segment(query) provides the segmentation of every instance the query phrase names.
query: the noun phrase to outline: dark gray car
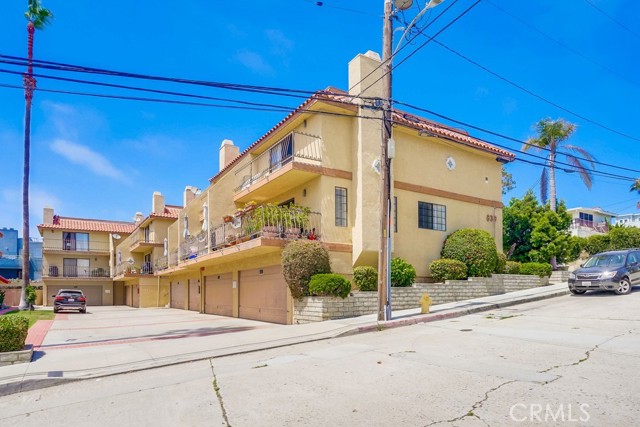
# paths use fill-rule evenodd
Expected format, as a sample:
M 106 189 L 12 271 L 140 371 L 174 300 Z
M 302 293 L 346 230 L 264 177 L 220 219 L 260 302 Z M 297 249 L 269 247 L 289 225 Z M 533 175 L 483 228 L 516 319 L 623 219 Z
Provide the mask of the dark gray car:
M 633 286 L 640 284 L 640 249 L 627 249 L 625 250 L 602 252 L 591 257 L 578 269 L 570 273 L 568 281 L 570 292 L 574 294 L 583 294 L 588 290 L 610 290 L 622 295 L 630 293 Z
M 78 310 L 82 313 L 86 313 L 86 298 L 82 291 L 78 289 L 63 289 L 58 291 L 57 295 L 54 295 L 54 302 L 53 311 L 56 313 L 61 310 Z

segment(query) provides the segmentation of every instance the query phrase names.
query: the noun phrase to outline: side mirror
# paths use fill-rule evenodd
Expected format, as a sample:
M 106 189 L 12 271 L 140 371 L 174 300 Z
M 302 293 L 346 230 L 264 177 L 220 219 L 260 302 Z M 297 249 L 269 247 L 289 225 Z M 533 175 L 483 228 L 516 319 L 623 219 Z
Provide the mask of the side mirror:
M 580 264 L 580 268 L 582 268 L 584 265 L 585 264 Z
M 52 298 L 55 298 L 56 296 L 57 295 L 52 295 Z

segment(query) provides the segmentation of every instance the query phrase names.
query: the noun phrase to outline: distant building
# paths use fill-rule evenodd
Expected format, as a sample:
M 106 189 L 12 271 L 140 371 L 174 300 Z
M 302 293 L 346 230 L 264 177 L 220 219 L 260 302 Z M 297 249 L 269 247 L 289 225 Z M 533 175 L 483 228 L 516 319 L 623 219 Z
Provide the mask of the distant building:
M 623 225 L 629 227 L 636 227 L 640 228 L 640 213 L 630 213 L 628 214 L 622 214 L 617 216 L 614 220 L 613 224 L 618 225 Z
M 572 221 L 570 227 L 570 231 L 572 235 L 582 237 L 588 237 L 597 234 L 603 234 L 609 232 L 609 226 L 617 215 L 614 213 L 605 211 L 598 207 L 588 208 L 578 207 L 576 208 L 567 209 L 567 211 L 572 217 Z
M 18 237 L 18 231 L 12 228 L 0 228 L 0 276 L 9 279 L 17 279 L 22 278 L 22 257 L 23 239 Z M 34 281 L 39 281 L 42 277 L 42 242 L 30 239 L 29 247 L 30 249 L 30 278 Z

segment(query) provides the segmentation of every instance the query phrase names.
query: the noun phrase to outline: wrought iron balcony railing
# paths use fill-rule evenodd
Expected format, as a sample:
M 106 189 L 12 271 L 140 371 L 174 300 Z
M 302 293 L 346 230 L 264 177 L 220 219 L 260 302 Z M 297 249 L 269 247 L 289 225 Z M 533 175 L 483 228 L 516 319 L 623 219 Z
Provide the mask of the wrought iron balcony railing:
M 95 268 L 91 267 L 63 265 L 44 265 L 42 275 L 47 278 L 110 278 L 110 273 L 108 268 L 100 267 Z

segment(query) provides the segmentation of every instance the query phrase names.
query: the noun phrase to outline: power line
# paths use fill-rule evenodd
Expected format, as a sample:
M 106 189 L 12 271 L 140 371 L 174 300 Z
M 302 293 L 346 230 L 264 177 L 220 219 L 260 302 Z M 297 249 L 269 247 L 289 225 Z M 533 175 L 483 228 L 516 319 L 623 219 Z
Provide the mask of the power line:
M 583 54 L 577 50 L 567 45 L 520 18 L 501 7 L 491 0 L 486 0 L 489 4 L 503 13 L 508 16 L 538 33 L 564 48 L 597 66 L 604 70 L 625 80 L 628 82 L 637 86 L 639 84 L 628 77 L 610 68 Z
M 436 44 L 488 73 L 534 97 L 546 103 L 572 115 L 596 126 L 623 137 L 640 142 L 640 138 L 630 135 L 607 126 L 580 114 L 574 112 L 558 104 L 543 97 L 495 72 L 453 49 L 445 45 L 437 40 L 433 39 Z
M 448 121 L 498 137 L 514 142 L 542 149 L 542 150 L 550 152 L 551 150 L 545 147 L 534 146 L 528 142 L 493 131 L 465 122 L 455 119 L 437 112 L 399 101 L 394 101 L 395 104 L 402 105 L 420 111 L 427 113 Z M 602 162 L 595 160 L 591 160 L 583 157 L 575 156 L 578 159 L 588 161 L 593 161 L 593 163 L 605 166 L 628 171 L 633 172 L 640 173 L 640 170 L 623 167 L 619 165 Z M 558 151 L 557 154 L 568 155 L 569 153 Z M 515 149 L 509 148 L 510 151 Z
M 597 6 L 592 2 L 589 0 L 585 0 L 586 4 L 587 3 L 593 8 L 614 22 L 627 31 L 635 36 L 639 39 L 640 39 L 640 35 L 632 30 L 628 27 L 613 17 Z

